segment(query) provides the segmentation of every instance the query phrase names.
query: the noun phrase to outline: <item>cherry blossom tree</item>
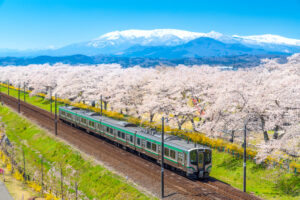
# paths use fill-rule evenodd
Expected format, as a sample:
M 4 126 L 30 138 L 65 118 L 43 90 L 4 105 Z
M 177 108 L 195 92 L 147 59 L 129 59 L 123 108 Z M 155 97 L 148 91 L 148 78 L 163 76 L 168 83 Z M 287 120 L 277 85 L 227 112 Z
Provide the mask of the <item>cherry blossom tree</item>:
M 184 129 L 186 122 L 191 123 L 194 130 L 206 134 L 211 137 L 219 137 L 226 138 L 232 142 L 239 142 L 242 136 L 242 130 L 245 122 L 248 122 L 248 136 L 256 142 L 259 149 L 259 157 L 263 159 L 267 155 L 280 151 L 299 158 L 300 90 L 300 54 L 296 54 L 287 58 L 287 63 L 280 63 L 275 59 L 265 59 L 256 67 L 236 70 L 221 70 L 224 68 L 217 66 L 212 67 L 207 65 L 197 66 L 189 66 L 179 65 L 175 67 L 163 66 L 158 66 L 150 68 L 142 68 L 138 66 L 123 69 L 119 64 L 109 64 L 72 66 L 65 64 L 58 63 L 54 65 L 43 64 L 45 65 L 14 66 L 0 67 L 0 82 L 9 82 L 16 87 L 25 85 L 32 90 L 32 95 L 39 93 L 45 93 L 49 96 L 51 89 L 53 95 L 58 94 L 62 98 L 77 102 L 99 102 L 101 94 L 106 108 L 108 104 L 110 109 L 146 120 L 152 123 L 156 116 L 169 116 L 170 124 L 179 129 Z

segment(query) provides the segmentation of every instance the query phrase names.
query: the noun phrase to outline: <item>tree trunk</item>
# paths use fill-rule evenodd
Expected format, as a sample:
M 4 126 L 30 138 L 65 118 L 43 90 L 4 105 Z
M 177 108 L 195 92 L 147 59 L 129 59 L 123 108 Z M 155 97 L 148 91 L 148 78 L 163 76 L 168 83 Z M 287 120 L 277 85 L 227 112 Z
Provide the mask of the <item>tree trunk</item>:
M 154 122 L 153 121 L 153 119 L 155 114 L 154 113 L 150 113 L 150 123 Z
M 235 132 L 233 129 L 231 132 L 231 137 L 230 142 L 233 143 L 234 142 Z
M 193 118 L 190 119 L 190 120 L 192 124 L 193 131 L 197 130 L 196 129 L 195 122 Z
M 279 136 L 278 129 L 279 131 L 279 126 L 275 125 L 277 126 L 275 127 L 274 132 L 273 139 L 278 139 L 278 134 Z
M 269 137 L 267 131 L 265 129 L 265 121 L 263 117 L 262 115 L 260 118 L 261 120 L 261 124 L 262 122 L 261 127 L 263 131 L 264 139 L 265 143 L 269 141 Z
M 107 103 L 108 102 L 104 101 L 104 109 L 107 110 Z
M 269 141 L 269 137 L 267 131 L 263 131 L 264 139 L 265 142 L 268 142 Z
M 182 126 L 179 122 L 178 124 L 178 129 L 181 130 L 182 128 Z

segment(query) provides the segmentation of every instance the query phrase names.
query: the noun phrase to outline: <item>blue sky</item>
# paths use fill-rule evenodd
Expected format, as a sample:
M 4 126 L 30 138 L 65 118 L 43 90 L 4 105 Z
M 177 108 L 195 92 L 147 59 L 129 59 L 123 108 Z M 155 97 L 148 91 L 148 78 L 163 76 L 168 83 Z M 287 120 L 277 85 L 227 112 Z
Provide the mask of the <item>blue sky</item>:
M 287 37 L 300 39 L 300 0 L 202 0 L 92 0 L 0 0 L 0 48 L 19 49 L 44 48 L 51 46 L 58 47 L 77 42 L 86 41 L 90 40 L 110 31 L 132 29 L 145 29 L 172 28 L 200 32 L 208 32 L 212 30 L 226 34 L 250 35 L 257 34 L 264 34 L 268 33 L 281 35 Z

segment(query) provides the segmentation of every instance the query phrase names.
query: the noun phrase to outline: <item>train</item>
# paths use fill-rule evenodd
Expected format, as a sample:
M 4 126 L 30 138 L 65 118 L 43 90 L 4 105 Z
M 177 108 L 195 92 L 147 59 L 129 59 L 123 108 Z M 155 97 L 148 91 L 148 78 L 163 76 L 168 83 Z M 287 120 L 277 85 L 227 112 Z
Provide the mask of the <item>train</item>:
M 110 118 L 88 110 L 86 110 L 71 106 L 63 106 L 59 108 L 59 120 L 89 133 L 99 135 L 120 146 L 128 149 L 158 162 L 161 162 L 161 142 L 162 136 L 161 132 L 141 127 L 131 123 Z M 189 178 L 196 179 L 201 179 L 208 178 L 212 167 L 212 152 L 210 148 L 199 144 L 195 144 L 177 136 L 166 134 L 164 134 L 164 160 L 166 167 L 183 172 L 183 174 Z

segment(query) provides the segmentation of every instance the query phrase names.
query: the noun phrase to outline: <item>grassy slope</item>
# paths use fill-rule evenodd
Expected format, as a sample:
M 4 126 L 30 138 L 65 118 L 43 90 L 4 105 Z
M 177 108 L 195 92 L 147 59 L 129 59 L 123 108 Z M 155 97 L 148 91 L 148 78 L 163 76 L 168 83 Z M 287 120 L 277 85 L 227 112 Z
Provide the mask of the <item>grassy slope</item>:
M 91 199 L 93 198 L 100 199 L 150 199 L 135 188 L 129 184 L 121 177 L 109 171 L 102 166 L 94 164 L 93 162 L 84 159 L 74 150 L 64 143 L 58 141 L 54 138 L 49 136 L 45 131 L 40 129 L 15 113 L 6 107 L 0 106 L 0 116 L 3 118 L 0 120 L 6 124 L 6 133 L 9 139 L 17 146 L 25 149 L 25 153 L 27 160 L 27 170 L 33 170 L 38 168 L 39 162 L 36 162 L 40 153 L 43 156 L 45 164 L 45 171 L 49 170 L 50 163 L 56 165 L 61 162 L 65 166 L 80 170 L 79 182 L 79 189 Z M 64 171 L 65 175 L 70 174 L 70 172 Z
M 296 175 L 291 173 L 286 173 L 286 170 L 282 170 L 278 168 L 268 169 L 260 165 L 255 164 L 253 161 L 247 161 L 247 192 L 254 193 L 255 195 L 263 197 L 264 199 L 285 200 L 295 200 L 300 198 L 300 174 Z M 235 158 L 227 153 L 216 151 L 218 150 L 213 150 L 213 166 L 211 176 L 242 190 L 243 188 L 243 160 Z
M 26 102 L 31 104 L 48 111 L 50 112 L 50 101 L 48 100 L 44 100 L 43 98 L 35 96 L 32 96 L 32 97 L 27 94 L 25 94 L 25 96 Z M 18 92 L 16 90 L 10 89 L 9 94 L 11 96 L 18 98 Z M 7 88 L 0 86 L 0 91 L 1 91 L 6 94 L 7 94 Z M 23 102 L 24 96 L 22 92 L 21 91 L 20 96 L 20 98 Z M 52 104 L 52 111 L 54 114 L 54 101 Z M 60 103 L 56 104 L 59 106 L 62 104 Z
M 255 193 L 257 195 L 267 199 L 280 199 L 284 200 L 291 199 L 299 199 L 300 181 L 300 175 L 289 174 L 285 170 L 281 170 L 277 168 L 273 169 L 267 169 L 250 161 L 247 164 L 247 191 Z M 223 181 L 233 186 L 242 190 L 243 186 L 243 162 L 241 159 L 237 159 L 226 153 L 221 152 L 214 150 L 213 155 L 213 167 L 212 171 L 211 176 L 215 178 Z M 49 110 L 49 102 L 45 101 L 41 98 L 37 97 L 29 97 L 28 102 L 41 108 Z M 12 90 L 11 89 L 10 95 L 17 97 L 17 92 Z M 298 190 L 297 196 L 293 196 L 289 193 L 294 191 Z M 294 187 L 289 188 L 290 185 L 295 185 L 295 189 Z

